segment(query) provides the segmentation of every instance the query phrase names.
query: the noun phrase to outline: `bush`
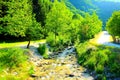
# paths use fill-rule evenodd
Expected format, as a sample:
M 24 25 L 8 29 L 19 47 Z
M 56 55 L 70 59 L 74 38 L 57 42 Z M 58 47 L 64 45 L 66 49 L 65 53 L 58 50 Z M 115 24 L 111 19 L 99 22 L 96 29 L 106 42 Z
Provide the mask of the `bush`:
M 104 70 L 104 66 L 100 64 L 99 64 L 95 67 L 95 71 L 99 74 L 103 73 Z
M 48 35 L 47 40 L 48 45 L 49 43 L 50 49 L 50 50 L 55 52 L 56 51 L 63 50 L 65 46 L 66 47 L 68 46 L 71 45 L 71 40 L 69 36 L 65 34 L 64 35 L 62 34 L 56 35 L 56 40 L 55 37 L 54 33 L 50 32 Z
M 11 48 L 7 49 L 1 49 L 0 52 L 0 66 L 1 68 L 6 67 L 13 68 L 14 67 L 18 67 L 19 66 L 27 60 L 27 56 L 24 54 L 26 50 L 24 50 L 20 48 Z
M 110 69 L 110 72 L 114 74 L 115 72 L 116 76 L 119 76 L 120 72 L 120 61 L 119 63 L 117 58 L 119 54 L 117 55 L 112 55 L 109 57 L 114 60 L 109 60 L 112 61 L 108 63 L 110 64 L 108 64 Z M 113 58 L 111 58 L 111 57 L 112 57 Z
M 88 67 L 90 69 L 94 70 L 96 63 L 96 59 L 95 55 L 88 57 L 88 59 L 84 62 L 84 66 Z
M 47 43 L 51 46 L 55 46 L 55 37 L 53 33 L 51 33 L 53 32 L 49 33 L 47 38 L 45 39 L 47 39 Z
M 87 49 L 88 43 L 86 41 L 85 43 L 77 44 L 75 45 L 78 56 L 78 63 L 81 64 L 85 62 L 89 55 L 87 53 Z
M 46 45 L 47 44 L 39 44 L 38 50 L 41 55 L 45 58 L 48 58 L 48 49 Z

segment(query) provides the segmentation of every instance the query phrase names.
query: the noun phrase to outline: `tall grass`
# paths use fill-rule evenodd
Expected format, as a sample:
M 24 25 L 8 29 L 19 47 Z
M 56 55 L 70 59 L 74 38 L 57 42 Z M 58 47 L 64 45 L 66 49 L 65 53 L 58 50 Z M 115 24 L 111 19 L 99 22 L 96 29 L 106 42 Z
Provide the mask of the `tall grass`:
M 9 48 L 7 49 L 0 49 L 0 80 L 24 80 L 28 78 L 31 73 L 32 75 L 33 71 L 32 69 L 35 67 L 32 68 L 30 67 L 34 65 L 30 62 L 28 62 L 28 56 L 25 54 L 29 52 L 29 51 L 24 49 L 18 48 Z
M 119 53 L 120 49 L 117 49 L 113 47 L 101 46 L 96 46 L 92 45 L 92 46 L 87 42 L 83 43 L 81 43 L 76 45 L 76 49 L 78 56 L 78 63 L 92 70 L 95 70 L 97 74 L 103 74 L 105 73 L 105 69 L 108 68 L 108 72 L 115 74 L 117 77 L 120 73 L 120 55 Z
M 1 49 L 0 52 L 0 68 L 4 68 L 8 67 L 6 68 L 10 67 L 8 68 L 19 67 L 21 64 L 22 66 L 22 62 L 23 63 L 27 60 L 27 56 L 24 54 L 25 52 L 26 51 L 20 48 L 9 48 L 7 49 Z

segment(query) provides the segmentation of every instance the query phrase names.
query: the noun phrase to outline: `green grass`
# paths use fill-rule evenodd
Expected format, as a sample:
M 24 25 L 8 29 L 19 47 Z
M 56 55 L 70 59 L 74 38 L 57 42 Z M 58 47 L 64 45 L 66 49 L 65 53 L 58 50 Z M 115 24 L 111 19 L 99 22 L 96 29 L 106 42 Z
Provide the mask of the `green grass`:
M 34 73 L 33 70 L 34 66 L 35 67 L 33 64 L 33 63 L 27 61 L 27 57 L 24 53 L 30 52 L 28 50 L 24 50 L 20 48 L 16 48 L 16 47 L 23 46 L 27 46 L 28 42 L 29 41 L 24 41 L 22 42 L 14 42 L 10 43 L 6 42 L 1 42 L 0 45 L 0 80 L 23 80 L 27 79 L 34 80 L 30 78 L 30 74 Z M 34 41 L 31 41 L 31 44 L 29 45 L 32 45 L 36 43 L 46 43 L 46 40 L 38 40 Z M 12 74 L 15 72 L 19 73 L 16 75 Z M 32 66 L 33 68 L 31 68 Z
M 34 65 L 29 62 L 28 61 L 28 56 L 26 54 L 30 52 L 26 49 L 16 48 L 7 48 L 5 49 L 0 49 L 0 80 L 23 80 L 29 78 L 29 75 L 33 73 L 32 70 L 33 68 L 30 67 Z M 17 75 L 13 74 L 16 73 L 17 73 Z
M 26 45 L 27 47 L 28 41 L 23 41 L 25 42 L 18 42 L 8 43 L 4 42 L 0 43 L 0 48 L 7 48 L 19 46 L 24 45 Z M 41 42 L 45 43 L 47 41 L 45 40 L 37 40 L 35 41 L 31 41 L 31 44 L 38 43 L 36 42 Z
M 107 46 L 99 45 L 100 46 L 96 45 L 98 46 L 92 44 L 92 45 L 88 42 L 84 42 L 86 43 L 78 43 L 80 44 L 76 45 L 76 49 L 78 56 L 78 63 L 84 66 L 85 67 L 86 67 L 92 71 L 96 71 L 97 75 L 98 74 L 104 75 L 102 77 L 104 76 L 106 66 L 108 68 L 107 72 L 114 74 L 115 74 L 116 77 L 119 76 L 120 72 L 120 48 L 111 47 Z
M 25 50 L 20 48 L 9 48 L 7 49 L 1 49 L 0 52 L 0 68 L 5 68 L 3 67 L 7 68 L 20 67 L 18 66 L 23 65 L 21 64 L 27 61 L 27 55 L 24 54 L 29 50 Z
M 1 68 L 0 73 L 0 80 L 21 80 L 12 75 L 12 72 L 21 67 L 23 67 L 23 65 L 25 65 L 27 61 L 27 55 L 23 54 L 26 52 L 27 52 L 27 51 L 20 48 L 9 48 L 5 49 L 0 49 L 0 70 Z

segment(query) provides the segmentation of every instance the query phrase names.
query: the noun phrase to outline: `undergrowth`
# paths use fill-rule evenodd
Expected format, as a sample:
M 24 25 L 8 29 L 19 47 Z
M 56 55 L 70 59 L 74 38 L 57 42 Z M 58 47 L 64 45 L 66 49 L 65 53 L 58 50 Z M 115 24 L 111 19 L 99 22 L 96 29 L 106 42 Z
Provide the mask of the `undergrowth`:
M 0 80 L 23 80 L 29 78 L 30 74 L 29 71 L 30 73 L 31 69 L 32 64 L 28 62 L 28 56 L 25 54 L 29 52 L 29 51 L 24 49 L 18 48 L 9 48 L 7 49 L 0 49 Z
M 106 74 L 104 73 L 108 72 L 114 74 L 114 77 L 118 77 L 120 73 L 120 51 L 119 53 L 120 49 L 118 48 L 105 46 L 101 45 L 98 46 L 94 45 L 89 44 L 91 43 L 86 42 L 84 43 L 82 43 L 76 44 L 76 49 L 78 56 L 78 63 L 91 70 L 91 71 L 95 71 L 97 75 L 98 74 L 104 75 L 100 78 L 105 78 L 105 76 Z
M 27 55 L 26 57 L 25 52 L 28 50 L 24 50 L 20 48 L 10 48 L 6 49 L 1 49 L 0 52 L 0 67 L 2 68 L 7 67 L 12 68 L 21 66 L 23 62 L 24 63 L 26 60 L 27 62 Z

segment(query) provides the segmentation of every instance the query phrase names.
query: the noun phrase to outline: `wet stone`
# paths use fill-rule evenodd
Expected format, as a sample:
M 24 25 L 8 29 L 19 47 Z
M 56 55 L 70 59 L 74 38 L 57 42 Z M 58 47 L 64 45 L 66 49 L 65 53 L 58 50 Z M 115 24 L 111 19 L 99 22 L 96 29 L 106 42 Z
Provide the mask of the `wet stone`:
M 34 77 L 38 77 L 34 74 L 29 75 L 34 78 Z
M 74 74 L 69 74 L 69 77 L 74 77 Z

